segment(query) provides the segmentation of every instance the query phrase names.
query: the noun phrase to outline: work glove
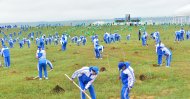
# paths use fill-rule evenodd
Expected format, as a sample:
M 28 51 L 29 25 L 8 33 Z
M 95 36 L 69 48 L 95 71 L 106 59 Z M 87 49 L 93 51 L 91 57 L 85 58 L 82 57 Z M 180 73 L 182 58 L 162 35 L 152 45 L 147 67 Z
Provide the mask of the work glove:
M 71 78 L 70 82 L 71 80 L 72 84 L 74 82 L 74 78 Z
M 86 89 L 82 90 L 83 93 L 87 92 L 86 91 Z

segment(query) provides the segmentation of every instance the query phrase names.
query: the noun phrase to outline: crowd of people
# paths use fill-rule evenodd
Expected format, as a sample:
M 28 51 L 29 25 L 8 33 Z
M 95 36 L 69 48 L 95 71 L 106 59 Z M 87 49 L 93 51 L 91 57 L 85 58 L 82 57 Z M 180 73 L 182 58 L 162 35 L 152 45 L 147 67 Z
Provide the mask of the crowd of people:
M 12 35 L 12 33 L 9 34 L 9 38 L 4 32 L 0 32 L 5 36 L 1 38 L 1 42 L 2 48 L 0 52 L 0 53 L 4 58 L 4 66 L 8 68 L 10 68 L 11 64 L 11 57 L 9 48 L 14 48 L 15 44 L 18 43 L 19 47 L 23 48 L 26 43 L 29 49 L 31 44 L 36 44 L 37 48 L 36 54 L 36 58 L 38 59 L 37 67 L 39 74 L 38 73 L 39 80 L 42 80 L 43 76 L 42 75 L 43 70 L 44 72 L 44 78 L 48 80 L 48 76 L 47 65 L 49 65 L 50 69 L 53 70 L 53 66 L 51 62 L 46 58 L 46 55 L 45 46 L 50 45 L 54 43 L 55 46 L 60 45 L 61 45 L 61 47 L 62 51 L 66 51 L 67 49 L 68 40 L 70 39 L 72 43 L 78 45 L 76 46 L 81 46 L 81 43 L 84 47 L 86 45 L 87 39 L 88 38 L 83 35 L 79 36 L 74 36 L 72 37 L 66 33 L 63 33 L 60 37 L 57 31 L 54 35 L 49 35 L 47 36 L 41 32 L 36 32 L 36 34 L 33 32 L 29 33 L 27 38 L 22 38 L 24 39 L 19 38 L 19 35 L 23 35 L 21 30 L 18 34 L 15 31 Z M 99 73 L 99 69 L 98 66 L 92 66 L 88 67 L 84 67 L 80 69 L 75 71 L 72 76 L 72 82 L 74 78 L 78 77 L 79 83 L 80 88 L 81 86 L 81 99 L 85 99 L 85 94 L 83 93 L 87 90 L 89 90 L 92 99 L 96 99 L 96 96 L 94 88 L 92 85 Z M 123 87 L 122 85 L 121 94 L 121 99 L 129 99 L 129 93 L 132 88 L 133 88 L 135 81 L 135 76 L 134 71 L 132 67 L 128 61 L 126 62 L 120 62 L 118 63 L 118 67 L 120 74 L 119 79 L 120 77 Z M 166 59 L 166 67 L 170 67 L 171 64 L 172 54 L 171 50 L 167 47 L 161 41 L 161 36 L 159 32 L 160 31 L 157 31 L 150 34 L 150 38 L 154 40 L 155 42 L 157 58 L 157 62 L 158 66 L 162 66 L 162 60 L 164 56 Z M 91 40 L 90 40 L 94 46 L 94 49 L 91 49 L 94 51 L 96 60 L 97 59 L 103 59 L 102 54 L 104 49 L 104 45 L 100 45 L 98 34 L 97 36 L 96 34 L 91 36 Z M 106 32 L 103 36 L 103 40 L 105 43 L 103 44 L 109 44 L 117 42 L 120 42 L 122 36 L 118 33 L 113 33 L 113 34 Z M 175 32 L 175 39 L 176 41 L 180 41 L 184 40 L 184 35 L 186 32 L 186 39 L 190 39 L 190 31 L 185 32 L 185 31 L 182 27 L 181 30 Z M 149 36 L 147 32 L 145 31 L 139 30 L 138 35 L 138 41 L 142 40 L 142 46 L 148 46 L 147 41 Z M 130 34 L 126 36 L 126 40 L 130 40 L 131 34 Z M 5 45 L 7 45 L 8 43 L 9 47 Z M 142 36 L 141 34 L 142 31 Z M 31 43 L 34 42 L 36 43 Z

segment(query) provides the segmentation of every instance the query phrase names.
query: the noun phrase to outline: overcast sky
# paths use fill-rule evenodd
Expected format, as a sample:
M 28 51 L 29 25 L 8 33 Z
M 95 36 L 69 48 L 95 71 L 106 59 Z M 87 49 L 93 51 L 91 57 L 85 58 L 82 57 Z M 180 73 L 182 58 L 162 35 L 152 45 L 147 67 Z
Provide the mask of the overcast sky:
M 97 19 L 110 19 L 114 18 L 123 17 L 130 12 L 131 16 L 131 17 L 135 17 L 140 16 L 138 17 L 151 16 L 171 16 L 175 14 L 176 12 L 189 4 L 190 4 L 190 0 L 0 0 L 0 23 L 15 22 L 26 22 L 47 21 L 54 21 L 75 20 Z

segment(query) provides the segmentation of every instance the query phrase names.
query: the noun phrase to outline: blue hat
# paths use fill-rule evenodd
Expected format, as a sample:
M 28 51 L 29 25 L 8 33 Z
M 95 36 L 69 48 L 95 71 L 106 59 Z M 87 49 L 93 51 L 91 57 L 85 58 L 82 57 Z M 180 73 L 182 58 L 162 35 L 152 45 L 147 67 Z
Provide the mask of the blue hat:
M 99 68 L 96 66 L 92 66 L 91 65 L 90 70 L 93 70 L 97 75 L 99 72 Z
M 127 69 L 130 65 L 130 63 L 128 62 L 119 62 L 118 65 L 119 70 L 120 70 L 124 67 L 122 66 L 126 66 Z
M 125 66 L 124 62 L 119 62 L 118 65 L 119 70 L 121 70 L 123 66 Z

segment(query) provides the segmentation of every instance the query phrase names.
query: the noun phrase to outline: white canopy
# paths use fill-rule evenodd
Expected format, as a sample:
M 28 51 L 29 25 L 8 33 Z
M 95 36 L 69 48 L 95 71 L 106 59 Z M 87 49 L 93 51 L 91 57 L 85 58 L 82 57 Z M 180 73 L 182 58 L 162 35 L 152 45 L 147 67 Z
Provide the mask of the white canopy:
M 93 24 L 98 25 L 102 25 L 106 23 L 103 21 L 95 21 L 97 22 L 93 22 Z

